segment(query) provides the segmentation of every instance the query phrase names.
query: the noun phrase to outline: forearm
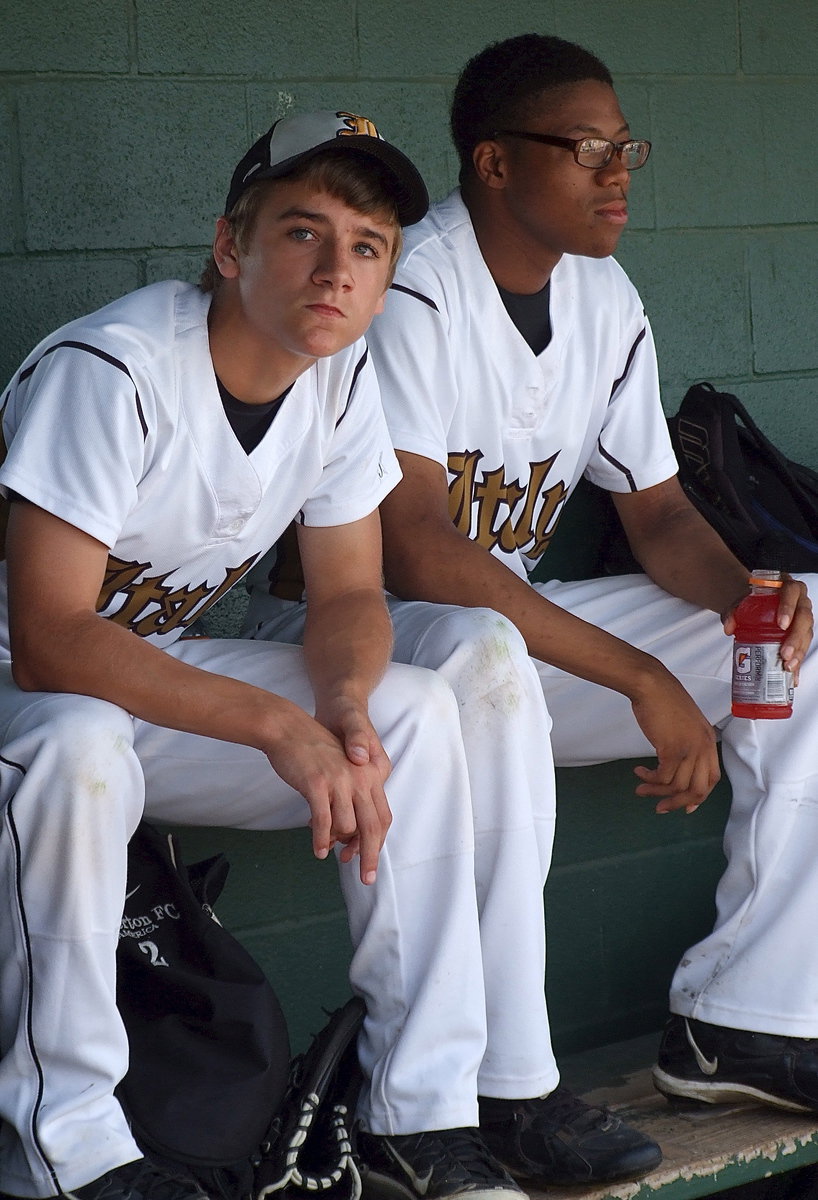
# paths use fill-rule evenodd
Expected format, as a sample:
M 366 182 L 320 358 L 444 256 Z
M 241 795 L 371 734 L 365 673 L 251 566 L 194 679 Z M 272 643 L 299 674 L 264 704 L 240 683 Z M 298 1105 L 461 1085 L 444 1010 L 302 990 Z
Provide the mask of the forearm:
M 30 503 L 13 504 L 7 539 L 9 629 L 14 679 L 21 689 L 83 694 L 106 700 L 152 724 L 245 744 L 269 751 L 293 735 L 296 725 L 310 720 L 295 705 L 260 688 L 191 666 L 95 611 L 108 557 L 107 547 L 80 530 Z M 53 577 L 61 580 L 59 589 L 47 585 Z
M 381 680 L 392 653 L 392 627 L 381 588 L 362 588 L 326 598 L 316 605 L 308 602 L 304 636 L 305 659 L 316 699 L 316 710 L 318 717 L 339 702 L 350 702 L 366 707 L 369 695 Z
M 695 508 L 689 506 L 670 515 L 664 523 L 661 536 L 645 543 L 639 549 L 640 564 L 651 579 L 670 594 L 722 615 L 734 607 L 749 591 L 748 578 L 749 572 L 730 551 L 718 535 Z
M 387 553 L 387 586 L 400 597 L 472 607 L 488 607 L 506 616 L 520 631 L 532 656 L 569 673 L 614 690 L 634 699 L 670 677 L 656 659 L 578 618 L 549 601 L 484 548 L 452 529 L 427 531 L 428 537 L 416 534 L 415 543 L 423 546 L 423 553 L 412 553 L 410 545 L 397 546 Z
M 715 531 L 693 505 L 680 486 L 677 477 L 673 476 L 659 484 L 639 492 L 611 495 L 635 557 L 650 578 L 670 594 L 724 616 L 749 592 L 748 570 L 738 561 Z
M 107 700 L 141 719 L 157 725 L 253 746 L 267 751 L 284 733 L 284 728 L 300 712 L 291 702 L 248 684 L 193 667 L 141 639 L 111 621 L 89 612 L 65 617 L 49 628 L 47 639 L 23 629 L 16 637 L 12 626 L 13 671 L 15 680 L 22 689 L 84 694 Z

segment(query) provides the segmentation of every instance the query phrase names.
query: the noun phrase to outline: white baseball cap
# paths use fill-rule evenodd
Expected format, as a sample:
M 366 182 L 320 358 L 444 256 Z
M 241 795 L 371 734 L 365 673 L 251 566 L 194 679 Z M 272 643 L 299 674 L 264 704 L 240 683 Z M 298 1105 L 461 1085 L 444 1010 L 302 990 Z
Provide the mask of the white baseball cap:
M 425 215 L 429 205 L 428 191 L 418 170 L 406 155 L 381 137 L 372 121 L 347 111 L 321 111 L 315 113 L 295 115 L 278 120 L 267 133 L 257 140 L 240 161 L 233 174 L 224 212 L 229 214 L 242 192 L 257 180 L 276 178 L 289 174 L 301 163 L 328 149 L 347 149 L 376 158 L 386 167 L 394 182 L 396 204 L 400 223 L 405 226 L 417 222 Z

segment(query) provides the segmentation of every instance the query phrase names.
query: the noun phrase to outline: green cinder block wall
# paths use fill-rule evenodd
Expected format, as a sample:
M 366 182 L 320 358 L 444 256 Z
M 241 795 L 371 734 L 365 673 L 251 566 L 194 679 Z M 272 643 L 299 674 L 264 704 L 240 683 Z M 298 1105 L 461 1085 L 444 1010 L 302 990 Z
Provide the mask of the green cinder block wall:
M 813 142 L 818 124 L 818 6 L 811 0 L 465 0 L 213 0 L 55 0 L 48 5 L 0 0 L 0 329 L 0 377 L 5 381 L 31 346 L 54 326 L 138 286 L 169 276 L 196 279 L 236 159 L 277 115 L 321 106 L 361 110 L 416 159 L 436 197 L 455 184 L 457 170 L 445 127 L 448 97 L 460 65 L 487 42 L 533 29 L 585 43 L 610 65 L 634 133 L 654 140 L 653 156 L 632 187 L 632 219 L 618 255 L 642 292 L 657 338 L 666 410 L 673 413 L 687 385 L 704 377 L 736 391 L 787 453 L 818 468 L 818 199 Z M 555 869 L 548 889 L 549 985 L 558 1048 L 577 1046 L 654 1027 L 661 1019 L 669 973 L 681 949 L 710 923 L 727 795 L 724 787 L 694 818 L 658 817 L 633 797 L 632 764 L 560 772 L 560 816 Z M 344 998 L 349 942 L 332 864 L 313 863 L 305 834 L 267 835 L 197 831 L 182 836 L 188 858 L 225 846 L 234 865 L 220 913 L 264 961 L 281 992 L 297 1044 L 322 1022 L 322 1008 Z

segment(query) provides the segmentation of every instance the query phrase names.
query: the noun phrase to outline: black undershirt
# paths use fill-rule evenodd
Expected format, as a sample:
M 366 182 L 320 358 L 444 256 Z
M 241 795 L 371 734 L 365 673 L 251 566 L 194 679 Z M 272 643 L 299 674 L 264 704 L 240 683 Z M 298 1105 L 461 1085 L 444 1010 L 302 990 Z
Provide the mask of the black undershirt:
M 275 417 L 282 402 L 291 389 L 289 388 L 277 398 L 264 404 L 248 404 L 239 400 L 228 391 L 217 377 L 217 384 L 227 420 L 245 453 L 250 454 L 263 438 Z
M 550 279 L 538 293 L 524 295 L 510 292 L 497 285 L 501 299 L 512 321 L 535 355 L 539 355 L 551 341 L 552 331 L 550 317 Z

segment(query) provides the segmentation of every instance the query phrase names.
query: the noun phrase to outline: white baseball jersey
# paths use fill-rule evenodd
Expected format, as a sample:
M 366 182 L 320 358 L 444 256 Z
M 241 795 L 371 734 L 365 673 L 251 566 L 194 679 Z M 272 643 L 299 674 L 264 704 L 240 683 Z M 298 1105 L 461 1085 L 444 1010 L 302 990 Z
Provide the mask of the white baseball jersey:
M 565 500 L 580 474 L 614 492 L 643 489 L 667 479 L 676 469 L 658 396 L 652 337 L 637 294 L 615 262 L 564 255 L 551 276 L 552 342 L 536 357 L 512 323 L 478 248 L 466 209 L 456 192 L 407 233 L 405 254 L 385 309 L 368 334 L 394 445 L 448 466 L 452 518 L 521 575 L 545 547 Z M 730 717 L 731 645 L 716 615 L 668 594 L 641 574 L 534 585 L 539 593 L 578 618 L 649 652 L 679 680 L 720 734 L 723 759 L 734 797 L 724 839 L 728 865 L 718 888 L 715 929 L 683 954 L 671 985 L 670 1011 L 731 1028 L 806 1038 L 818 1037 L 818 964 L 811 933 L 818 901 L 818 874 L 812 869 L 818 849 L 815 713 L 818 709 L 818 645 L 814 640 L 801 669 L 793 716 L 787 721 L 747 721 Z M 548 752 L 559 766 L 654 754 L 626 696 L 532 659 L 540 684 L 536 698 L 520 691 L 514 705 L 493 701 L 487 737 L 485 664 L 493 663 L 483 610 L 393 599 L 396 659 L 442 672 L 456 692 L 476 814 L 495 793 L 541 812 L 555 791 Z M 530 738 L 521 750 L 519 727 L 540 718 L 552 726 L 549 738 Z
M 653 337 L 638 294 L 616 262 L 563 255 L 551 276 L 551 342 L 537 357 L 510 319 L 480 251 L 464 204 L 457 190 L 406 232 L 406 247 L 383 314 L 375 319 L 367 337 L 373 355 L 393 444 L 399 449 L 425 456 L 449 468 L 451 517 L 459 529 L 503 559 L 518 575 L 525 577 L 550 542 L 566 500 L 582 474 L 609 491 L 641 490 L 671 477 L 677 469 L 659 397 Z
M 363 340 L 309 368 L 294 384 L 262 441 L 249 455 L 242 449 L 225 416 L 209 352 L 207 317 L 210 299 L 196 287 L 175 281 L 144 288 L 54 332 L 31 353 L 10 384 L 3 400 L 3 434 L 9 452 L 0 472 L 0 490 L 19 494 L 104 543 L 111 552 L 97 610 L 158 645 L 170 645 L 265 552 L 294 517 L 305 525 L 326 526 L 348 523 L 371 513 L 400 476 L 384 423 L 375 376 Z M 8 650 L 5 565 L 0 580 L 0 647 Z
M 295 517 L 312 525 L 345 523 L 370 513 L 398 476 L 364 343 L 319 362 L 296 382 L 259 445 L 247 456 L 226 421 L 210 361 L 206 330 L 207 298 L 186 285 L 171 282 L 140 292 L 56 333 L 39 346 L 7 390 L 4 429 L 10 448 L 0 487 L 21 494 L 106 543 L 111 559 L 100 611 L 161 646 L 172 659 L 275 693 L 310 713 L 315 698 L 303 656 L 295 647 L 231 639 L 173 639 Z M 279 829 L 306 826 L 311 808 L 255 747 L 157 726 L 93 696 L 23 691 L 14 684 L 9 663 L 0 661 L 0 980 L 3 1061 L 0 1077 L 0 1193 L 46 1198 L 72 1191 L 140 1155 L 114 1093 L 127 1068 L 129 1042 L 116 1008 L 114 954 L 126 884 L 124 844 L 142 817 L 180 824 Z M 433 673 L 391 665 L 369 699 L 369 711 L 393 767 L 386 787 L 394 818 L 373 887 L 361 886 L 357 861 L 340 865 L 353 945 L 350 984 L 367 999 L 367 1023 L 358 1048 L 366 1080 L 358 1114 L 373 1133 L 476 1125 L 478 1092 L 536 1096 L 556 1085 L 542 986 L 541 844 L 550 844 L 551 813 L 533 819 L 526 795 L 489 794 L 478 824 L 492 833 L 476 863 L 475 820 L 456 698 Z M 511 657 L 497 652 L 498 630 L 491 630 L 500 687 Z M 519 724 L 526 745 L 543 740 L 546 731 Z

